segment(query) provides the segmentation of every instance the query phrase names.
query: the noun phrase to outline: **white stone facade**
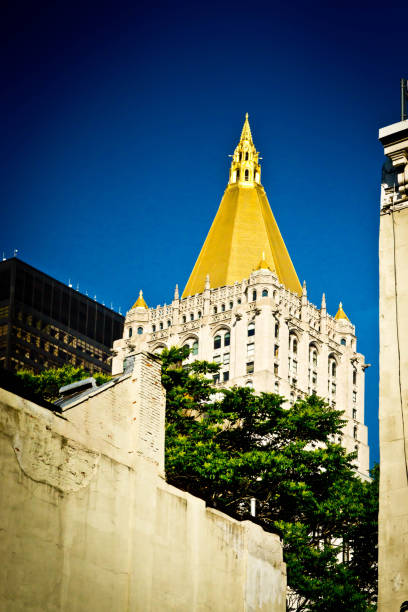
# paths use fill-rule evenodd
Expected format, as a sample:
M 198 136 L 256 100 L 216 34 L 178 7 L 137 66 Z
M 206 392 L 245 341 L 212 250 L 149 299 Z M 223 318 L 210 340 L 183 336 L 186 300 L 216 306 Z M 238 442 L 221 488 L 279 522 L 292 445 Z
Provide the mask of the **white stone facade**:
M 367 366 L 362 355 L 356 352 L 357 342 L 354 326 L 345 318 L 338 320 L 327 314 L 324 297 L 320 309 L 308 301 L 305 285 L 301 297 L 285 288 L 268 268 L 252 272 L 249 278 L 231 285 L 210 290 L 208 279 L 205 292 L 179 300 L 177 288 L 172 304 L 147 309 L 140 307 L 132 308 L 126 315 L 123 339 L 115 341 L 113 351 L 113 375 L 123 372 L 123 359 L 141 349 L 156 353 L 165 347 L 189 345 L 192 350 L 189 360 L 197 359 L 220 362 L 219 386 L 251 385 L 256 392 L 266 391 L 279 393 L 291 403 L 314 392 L 345 413 L 346 422 L 341 441 L 348 452 L 358 451 L 357 470 L 364 477 L 368 475 L 369 463 L 369 451 L 367 443 L 367 429 L 364 423 L 364 372 Z

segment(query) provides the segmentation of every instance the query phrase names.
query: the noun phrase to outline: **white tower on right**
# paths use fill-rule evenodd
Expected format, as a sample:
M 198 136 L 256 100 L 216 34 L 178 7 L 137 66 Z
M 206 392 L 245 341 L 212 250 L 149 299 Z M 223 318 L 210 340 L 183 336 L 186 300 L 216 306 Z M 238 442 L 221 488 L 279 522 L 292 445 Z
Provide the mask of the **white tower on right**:
M 383 612 L 408 610 L 408 122 L 402 113 L 402 121 L 380 129 L 379 137 L 387 157 L 383 167 L 381 195 L 379 251 L 380 269 L 380 399 L 379 407 L 380 429 L 380 500 L 379 523 L 379 611 Z

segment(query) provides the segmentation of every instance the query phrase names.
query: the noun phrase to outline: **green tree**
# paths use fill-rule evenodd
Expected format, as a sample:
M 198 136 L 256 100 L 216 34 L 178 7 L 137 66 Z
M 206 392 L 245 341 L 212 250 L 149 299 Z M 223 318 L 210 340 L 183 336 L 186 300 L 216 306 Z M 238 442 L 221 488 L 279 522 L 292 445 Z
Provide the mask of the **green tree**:
M 52 368 L 44 370 L 39 374 L 34 374 L 28 370 L 19 370 L 17 374 L 24 386 L 36 395 L 51 402 L 56 400 L 59 395 L 59 389 L 63 386 L 82 380 L 92 375 L 82 367 L 75 367 L 70 364 L 66 364 L 60 368 Z M 97 385 L 100 385 L 108 381 L 111 377 L 107 375 L 95 372 L 92 376 L 94 377 Z
M 357 478 L 353 466 L 354 455 L 346 453 L 338 441 L 344 423 L 341 412 L 332 409 L 320 398 L 312 396 L 287 408 L 283 397 L 268 393 L 255 394 L 250 388 L 214 389 L 208 376 L 218 370 L 218 365 L 199 361 L 182 366 L 189 352 L 188 348 L 173 348 L 162 352 L 162 380 L 167 392 L 166 423 L 166 472 L 168 481 L 178 487 L 202 498 L 210 505 L 241 519 L 250 519 L 250 499 L 256 499 L 256 521 L 266 530 L 279 533 L 284 543 L 284 557 L 287 564 L 289 592 L 287 609 L 291 611 L 318 611 L 341 610 L 353 612 L 375 610 L 376 588 L 376 556 L 378 497 L 378 479 L 376 470 L 373 482 L 364 482 Z

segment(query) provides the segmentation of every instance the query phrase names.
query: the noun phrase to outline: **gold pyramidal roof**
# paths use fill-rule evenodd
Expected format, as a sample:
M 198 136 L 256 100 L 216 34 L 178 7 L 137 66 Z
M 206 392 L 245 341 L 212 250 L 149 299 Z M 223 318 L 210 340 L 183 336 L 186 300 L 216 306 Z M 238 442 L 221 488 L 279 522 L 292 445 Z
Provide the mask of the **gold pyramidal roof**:
M 334 318 L 336 319 L 334 320 L 346 319 L 344 320 L 349 320 L 346 314 L 343 309 L 342 304 L 340 301 L 338 310 Z
M 132 307 L 133 310 L 133 308 L 137 308 L 139 307 L 148 309 L 148 306 L 143 297 L 143 292 L 144 291 L 140 290 L 138 299 Z
M 204 291 L 206 276 L 209 275 L 211 288 L 234 284 L 248 278 L 254 269 L 267 268 L 276 273 L 280 282 L 287 288 L 301 296 L 302 291 L 300 283 L 271 209 L 264 189 L 260 182 L 261 170 L 259 162 L 259 154 L 254 146 L 247 113 L 240 140 L 232 157 L 229 182 L 212 225 L 194 267 L 183 293 L 182 298 Z

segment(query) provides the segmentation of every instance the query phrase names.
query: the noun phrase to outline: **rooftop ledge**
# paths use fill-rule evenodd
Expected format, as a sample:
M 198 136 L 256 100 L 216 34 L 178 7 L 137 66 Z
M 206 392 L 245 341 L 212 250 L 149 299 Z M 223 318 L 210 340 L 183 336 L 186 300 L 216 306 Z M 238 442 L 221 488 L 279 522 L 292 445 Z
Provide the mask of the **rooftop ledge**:
M 388 137 L 397 136 L 398 139 L 405 138 L 408 134 L 408 120 L 404 120 L 379 129 L 379 141 L 388 140 L 392 140 Z

